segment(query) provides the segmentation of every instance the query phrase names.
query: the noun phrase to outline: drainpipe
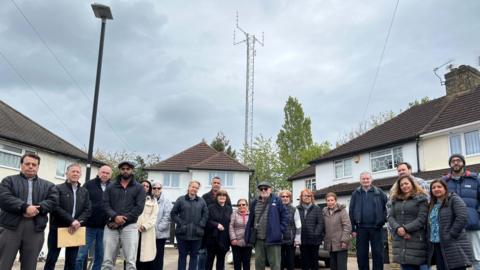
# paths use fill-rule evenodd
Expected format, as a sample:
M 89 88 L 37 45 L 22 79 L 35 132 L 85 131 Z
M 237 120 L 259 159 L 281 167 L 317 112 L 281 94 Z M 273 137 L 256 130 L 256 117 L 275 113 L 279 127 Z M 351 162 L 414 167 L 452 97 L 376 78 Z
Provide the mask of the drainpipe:
M 417 173 L 420 173 L 421 172 L 420 167 L 419 149 L 419 144 L 420 138 L 419 135 L 416 139 L 416 150 L 417 166 Z

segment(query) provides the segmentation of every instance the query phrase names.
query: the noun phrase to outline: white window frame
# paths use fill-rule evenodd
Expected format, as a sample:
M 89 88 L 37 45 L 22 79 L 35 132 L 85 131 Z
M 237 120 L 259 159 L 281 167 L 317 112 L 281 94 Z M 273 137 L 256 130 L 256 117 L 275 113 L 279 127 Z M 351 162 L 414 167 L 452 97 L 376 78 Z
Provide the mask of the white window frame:
M 180 188 L 180 184 L 181 180 L 180 178 L 181 174 L 177 172 L 169 172 L 167 173 L 163 173 L 163 176 L 162 187 L 173 188 Z M 172 183 L 172 176 L 174 176 L 174 175 L 178 176 L 178 186 L 173 186 Z M 169 182 L 167 183 L 166 184 L 166 179 L 168 175 Z
M 370 158 L 370 168 L 373 174 L 374 173 L 384 172 L 388 171 L 395 170 L 396 166 L 396 165 L 393 152 L 394 152 L 394 149 L 400 149 L 402 155 L 402 159 L 397 162 L 402 162 L 404 158 L 403 155 L 403 150 L 402 146 L 395 146 L 397 147 L 393 147 L 376 151 L 374 152 L 370 152 L 369 156 Z M 374 171 L 373 164 L 373 160 L 379 158 L 388 157 L 386 156 L 390 156 L 391 158 L 391 162 L 392 168 L 388 168 L 383 170 Z M 379 152 L 388 151 L 391 153 L 380 156 L 377 156 L 372 158 L 372 155 Z
M 314 178 L 310 178 L 312 179 L 306 179 L 305 182 L 305 188 L 312 190 L 310 191 L 314 191 L 318 190 L 316 188 L 316 179 Z M 312 188 L 313 187 L 315 188 Z
M 448 138 L 448 144 L 450 156 L 455 153 L 452 152 L 450 141 L 452 137 L 459 136 L 460 138 L 461 149 L 461 153 L 458 153 L 463 155 L 466 157 L 480 156 L 480 152 L 476 153 L 468 154 L 467 156 L 466 151 L 467 153 L 466 149 L 465 134 L 468 133 L 474 132 L 478 132 L 478 136 L 480 137 L 480 130 L 476 129 L 474 130 L 469 130 L 464 132 L 454 133 L 450 134 Z
M 69 159 L 62 157 L 58 158 L 57 160 L 55 174 L 55 178 L 59 179 L 66 180 L 66 175 L 67 167 L 75 162 Z M 64 162 L 63 173 L 63 175 L 56 174 L 59 172 L 59 162 L 62 161 Z
M 352 172 L 353 170 L 352 165 L 353 167 L 352 158 L 346 158 L 348 159 L 336 160 L 333 163 L 334 174 L 335 178 L 333 179 L 339 179 L 348 178 L 352 177 Z M 345 174 L 345 162 L 350 162 L 350 174 L 348 175 Z M 337 169 L 337 164 L 341 164 L 342 170 L 342 174 L 339 178 L 339 176 L 337 176 L 337 172 L 336 167 Z
M 20 158 L 26 153 L 35 153 L 36 155 L 36 152 L 30 149 L 26 149 L 25 147 L 16 145 L 9 143 L 5 143 L 7 142 L 0 141 L 0 153 L 1 152 L 5 154 L 17 156 Z M 0 167 L 5 168 L 12 169 L 18 171 L 20 171 L 20 161 L 18 164 L 18 167 L 13 167 L 1 164 L 0 163 Z M 12 148 L 16 148 L 20 150 L 21 152 L 22 153 L 6 150 L 8 149 L 4 149 L 1 146 L 11 147 Z
M 208 171 L 209 176 L 208 181 L 208 187 L 211 187 L 211 179 L 216 176 L 220 177 L 221 181 L 221 186 L 227 188 L 231 188 L 235 186 L 235 172 L 231 171 Z M 231 183 L 229 183 L 229 180 L 231 180 Z

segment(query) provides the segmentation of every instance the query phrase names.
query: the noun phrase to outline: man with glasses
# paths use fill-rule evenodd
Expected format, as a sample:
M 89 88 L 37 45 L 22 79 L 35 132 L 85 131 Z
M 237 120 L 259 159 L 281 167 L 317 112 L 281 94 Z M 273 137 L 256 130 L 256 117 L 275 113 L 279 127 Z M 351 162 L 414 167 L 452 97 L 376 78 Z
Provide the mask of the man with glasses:
M 281 266 L 281 248 L 283 237 L 288 225 L 288 212 L 286 208 L 278 197 L 272 193 L 271 185 L 267 182 L 261 182 L 257 187 L 259 191 L 259 197 L 253 201 L 250 207 L 250 213 L 246 228 L 245 239 L 248 243 L 255 247 L 255 266 L 256 270 L 261 270 L 266 268 L 266 258 L 272 270 L 279 270 Z
M 158 182 L 153 182 L 153 195 L 156 199 L 158 204 L 158 210 L 156 223 L 155 227 L 156 235 L 156 249 L 157 251 L 156 256 L 153 262 L 153 269 L 162 270 L 164 262 L 164 249 L 166 240 L 170 238 L 170 225 L 171 219 L 170 214 L 173 206 L 171 202 L 166 198 L 162 192 L 162 185 Z
M 104 230 L 104 257 L 102 265 L 102 269 L 109 270 L 115 269 L 116 259 L 120 245 L 122 246 L 123 256 L 126 262 L 126 270 L 136 269 L 136 261 L 139 236 L 136 221 L 143 211 L 146 198 L 146 194 L 142 185 L 135 181 L 133 172 L 134 168 L 134 164 L 128 161 L 124 161 L 119 163 L 120 174 L 115 181 L 107 187 L 103 197 L 103 205 L 108 218 L 108 223 Z
M 110 183 L 112 172 L 110 165 L 104 165 L 99 168 L 97 177 L 87 182 L 84 186 L 88 191 L 92 209 L 90 217 L 86 220 L 86 244 L 79 249 L 75 267 L 76 270 L 83 270 L 86 257 L 87 258 L 89 249 L 95 244 L 94 259 L 92 270 L 100 270 L 103 259 L 103 236 L 107 218 L 103 205 L 103 194 Z
M 467 231 L 467 235 L 471 243 L 474 254 L 473 267 L 476 270 L 480 270 L 480 223 L 479 219 L 480 199 L 480 185 L 477 174 L 471 172 L 465 169 L 466 162 L 462 154 L 452 154 L 449 160 L 450 173 L 442 178 L 447 182 L 449 192 L 454 192 L 462 198 L 467 207 L 468 221 L 466 229 Z

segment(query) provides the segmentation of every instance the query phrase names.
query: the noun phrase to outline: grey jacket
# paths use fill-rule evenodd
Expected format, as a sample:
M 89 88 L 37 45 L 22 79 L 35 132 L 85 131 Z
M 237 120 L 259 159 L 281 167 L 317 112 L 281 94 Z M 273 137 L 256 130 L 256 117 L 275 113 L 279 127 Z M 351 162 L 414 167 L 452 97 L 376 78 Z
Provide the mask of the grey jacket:
M 440 246 L 445 263 L 448 269 L 471 266 L 473 255 L 471 244 L 467 237 L 465 229 L 467 222 L 467 207 L 461 198 L 456 193 L 450 193 L 444 206 L 440 208 L 439 212 L 440 238 Z M 428 257 L 428 262 L 431 262 L 431 258 L 433 257 L 433 245 L 429 240 Z M 430 237 L 430 226 L 428 226 L 428 231 L 427 236 Z
M 165 197 L 163 193 L 161 193 L 160 197 L 157 202 L 158 204 L 158 210 L 156 224 L 155 228 L 156 234 L 156 238 L 159 239 L 166 239 L 170 238 L 170 232 L 171 218 L 170 214 L 173 206 L 171 202 L 167 199 Z
M 332 213 L 330 214 L 328 207 L 324 207 L 322 211 L 325 223 L 325 228 L 324 249 L 334 252 L 348 249 L 348 245 L 350 240 L 351 230 L 351 223 L 345 205 L 337 204 Z M 347 248 L 342 248 L 341 246 L 342 242 L 347 244 Z
M 426 263 L 427 250 L 426 236 L 425 236 L 428 211 L 427 200 L 427 196 L 422 194 L 418 194 L 405 200 L 391 200 L 391 206 L 389 209 L 388 220 L 389 224 L 392 229 L 393 241 L 393 259 L 395 263 L 403 264 L 422 265 Z M 410 237 L 408 241 L 396 233 L 400 227 L 403 227 Z

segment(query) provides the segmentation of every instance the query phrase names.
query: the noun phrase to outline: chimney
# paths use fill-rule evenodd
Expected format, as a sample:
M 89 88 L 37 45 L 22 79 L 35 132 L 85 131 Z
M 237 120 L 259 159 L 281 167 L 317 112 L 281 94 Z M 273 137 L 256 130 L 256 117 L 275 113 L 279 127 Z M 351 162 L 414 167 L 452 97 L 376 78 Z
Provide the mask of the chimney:
M 446 90 L 447 96 L 452 96 L 468 92 L 473 90 L 480 85 L 480 72 L 476 69 L 470 66 L 466 65 L 462 65 L 457 68 L 453 68 L 449 72 L 445 74 L 445 80 Z

